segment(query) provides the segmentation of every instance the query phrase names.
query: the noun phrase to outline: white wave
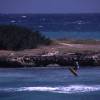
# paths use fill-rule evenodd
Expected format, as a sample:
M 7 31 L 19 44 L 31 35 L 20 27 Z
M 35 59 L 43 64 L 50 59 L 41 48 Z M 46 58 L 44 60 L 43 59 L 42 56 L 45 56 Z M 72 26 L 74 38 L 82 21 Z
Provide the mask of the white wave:
M 100 85 L 93 85 L 89 86 L 85 85 L 68 85 L 70 86 L 65 86 L 51 87 L 26 87 L 12 88 L 0 88 L 0 93 L 1 91 L 6 92 L 15 92 L 30 91 L 30 92 L 33 91 L 37 91 L 46 92 L 61 93 L 68 93 L 66 94 L 75 93 L 83 93 L 96 91 L 100 91 Z
M 88 24 L 90 22 L 87 21 L 80 20 L 72 22 L 74 24 Z
M 37 27 L 42 28 L 45 26 L 40 25 Z
M 28 17 L 24 15 L 20 17 L 25 18 Z
M 16 20 L 12 20 L 9 22 L 13 23 L 16 23 Z

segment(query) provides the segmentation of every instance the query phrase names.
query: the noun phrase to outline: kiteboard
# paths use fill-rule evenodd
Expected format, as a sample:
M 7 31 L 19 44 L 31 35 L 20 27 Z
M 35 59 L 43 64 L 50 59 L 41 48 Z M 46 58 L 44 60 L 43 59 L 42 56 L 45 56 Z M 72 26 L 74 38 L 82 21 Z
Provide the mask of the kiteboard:
M 69 69 L 72 74 L 76 76 L 78 76 L 76 69 L 75 71 L 74 68 L 70 67 Z

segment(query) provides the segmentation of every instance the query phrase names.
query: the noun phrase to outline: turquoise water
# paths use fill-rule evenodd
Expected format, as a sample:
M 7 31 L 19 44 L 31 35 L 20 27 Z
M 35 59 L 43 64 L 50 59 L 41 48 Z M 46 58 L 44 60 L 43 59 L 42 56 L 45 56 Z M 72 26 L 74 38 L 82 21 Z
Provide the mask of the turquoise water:
M 29 68 L 23 68 L 21 69 L 0 69 L 0 100 L 99 100 L 100 96 L 100 68 L 81 68 L 78 73 L 80 77 L 76 77 L 71 74 L 67 68 Z
M 46 35 L 51 38 L 55 39 L 56 38 L 60 39 L 64 38 L 69 39 L 82 39 L 82 40 L 86 39 L 99 40 L 100 40 L 100 32 L 74 32 L 60 31 L 56 32 L 58 31 L 55 32 L 51 31 L 49 32 L 41 32 L 45 35 Z

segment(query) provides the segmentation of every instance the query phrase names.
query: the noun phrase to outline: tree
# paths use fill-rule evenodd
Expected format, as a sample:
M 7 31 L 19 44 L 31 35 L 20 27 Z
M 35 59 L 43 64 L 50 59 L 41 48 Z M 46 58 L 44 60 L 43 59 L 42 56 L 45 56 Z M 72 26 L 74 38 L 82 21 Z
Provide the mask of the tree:
M 43 35 L 38 32 L 39 31 L 33 32 L 33 31 L 28 29 L 28 28 L 23 27 L 14 25 L 1 25 L 0 28 L 0 49 L 13 50 L 19 50 L 28 49 L 35 48 L 40 45 L 47 45 L 51 44 L 51 40 L 48 38 L 47 38 Z

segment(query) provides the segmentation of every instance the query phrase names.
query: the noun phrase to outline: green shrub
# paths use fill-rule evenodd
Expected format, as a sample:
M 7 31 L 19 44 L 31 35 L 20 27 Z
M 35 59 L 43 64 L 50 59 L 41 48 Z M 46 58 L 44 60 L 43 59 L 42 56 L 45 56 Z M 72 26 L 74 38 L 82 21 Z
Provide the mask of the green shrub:
M 27 28 L 14 25 L 0 25 L 0 49 L 11 50 L 19 50 L 28 49 L 35 48 L 40 45 L 48 45 L 52 42 L 51 41 L 48 37 L 47 39 L 44 35 L 42 35 L 37 31 L 38 32 L 34 32 L 31 30 L 27 29 Z

